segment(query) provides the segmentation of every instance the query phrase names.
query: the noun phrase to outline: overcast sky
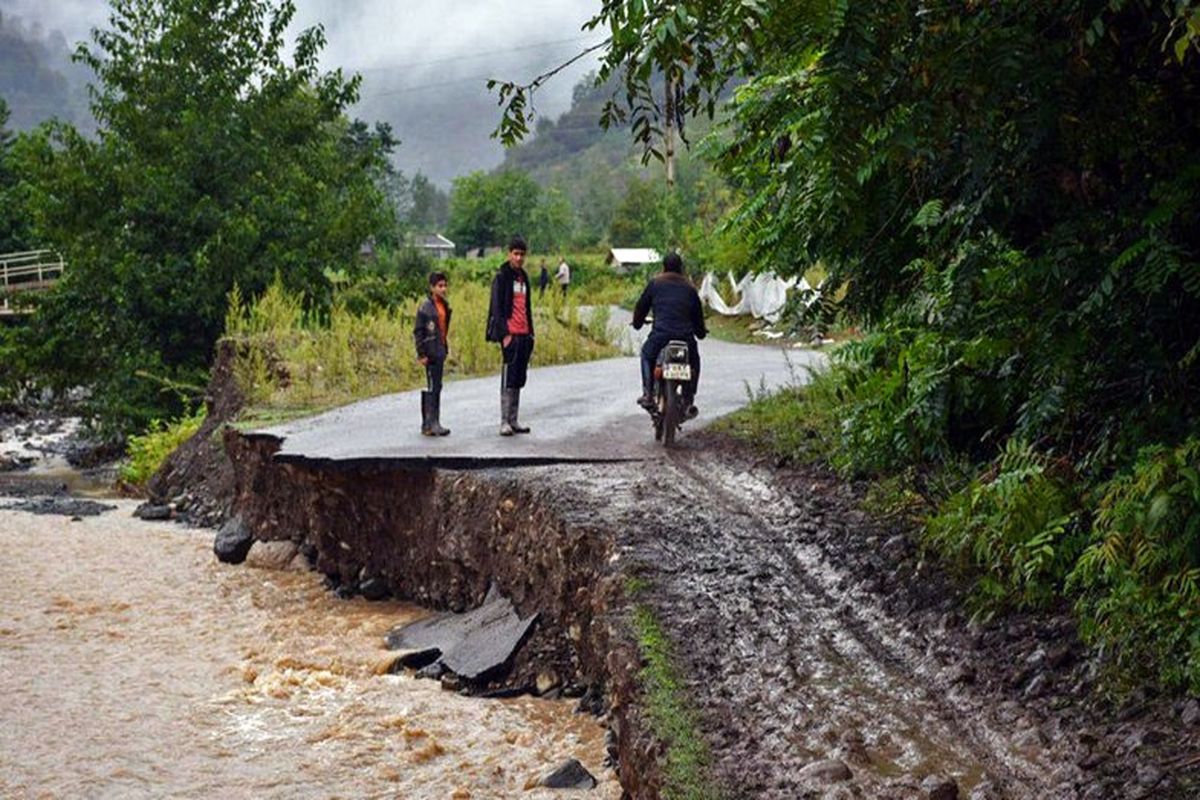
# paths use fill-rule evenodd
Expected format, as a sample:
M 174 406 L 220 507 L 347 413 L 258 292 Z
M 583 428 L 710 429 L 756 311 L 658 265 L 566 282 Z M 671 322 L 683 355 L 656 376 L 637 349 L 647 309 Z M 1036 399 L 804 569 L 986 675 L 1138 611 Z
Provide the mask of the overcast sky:
M 365 97 L 373 92 L 428 85 L 433 77 L 440 81 L 473 79 L 475 75 L 528 79 L 559 63 L 601 36 L 582 32 L 581 27 L 600 6 L 599 0 L 296 0 L 297 14 L 291 37 L 300 29 L 319 24 L 324 25 L 329 43 L 323 53 L 323 66 L 362 71 Z M 0 10 L 40 24 L 45 30 L 61 30 L 71 44 L 88 38 L 90 29 L 107 23 L 108 5 L 104 0 L 0 0 Z M 563 110 L 575 78 L 595 63 L 593 59 L 547 87 L 543 102 Z M 396 80 L 402 76 L 412 79 L 407 84 Z
M 321 23 L 329 41 L 322 55 L 322 66 L 360 72 L 364 79 L 357 115 L 391 122 L 405 144 L 397 154 L 398 164 L 409 172 L 419 168 L 444 183 L 450 176 L 496 165 L 502 156 L 501 148 L 486 136 L 498 120 L 498 110 L 483 84 L 488 77 L 526 81 L 555 66 L 602 37 L 580 29 L 601 5 L 600 0 L 296 0 L 297 13 L 290 39 L 301 29 Z M 107 25 L 108 5 L 104 0 L 0 0 L 0 12 L 16 15 L 47 30 L 60 30 L 71 44 L 87 39 L 92 27 Z M 554 118 L 569 107 L 571 91 L 578 79 L 597 62 L 590 58 L 559 75 L 537 94 L 537 112 Z M 437 141 L 424 127 L 432 108 L 442 127 L 448 117 L 436 106 L 442 100 L 462 108 L 463 121 L 452 164 L 439 163 Z

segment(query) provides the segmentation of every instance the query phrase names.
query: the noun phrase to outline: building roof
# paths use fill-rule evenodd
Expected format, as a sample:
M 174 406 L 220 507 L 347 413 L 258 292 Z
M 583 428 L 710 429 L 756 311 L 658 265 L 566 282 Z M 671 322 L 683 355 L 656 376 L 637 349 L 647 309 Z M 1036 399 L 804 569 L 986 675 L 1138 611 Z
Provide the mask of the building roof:
M 608 260 L 623 264 L 651 264 L 660 262 L 662 258 L 658 251 L 652 248 L 611 248 Z
M 414 245 L 426 249 L 454 249 L 456 244 L 440 234 L 433 234 L 421 234 L 414 237 Z

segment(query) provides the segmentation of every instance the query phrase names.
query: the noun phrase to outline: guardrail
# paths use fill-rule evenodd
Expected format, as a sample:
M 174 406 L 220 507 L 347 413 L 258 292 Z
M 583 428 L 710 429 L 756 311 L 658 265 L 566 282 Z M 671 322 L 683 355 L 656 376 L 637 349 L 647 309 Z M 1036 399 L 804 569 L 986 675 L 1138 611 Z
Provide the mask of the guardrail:
M 16 293 L 41 291 L 49 288 L 62 277 L 65 267 L 63 259 L 55 251 L 45 250 L 0 254 L 0 313 L 5 314 L 19 313 L 11 304 L 11 297 Z

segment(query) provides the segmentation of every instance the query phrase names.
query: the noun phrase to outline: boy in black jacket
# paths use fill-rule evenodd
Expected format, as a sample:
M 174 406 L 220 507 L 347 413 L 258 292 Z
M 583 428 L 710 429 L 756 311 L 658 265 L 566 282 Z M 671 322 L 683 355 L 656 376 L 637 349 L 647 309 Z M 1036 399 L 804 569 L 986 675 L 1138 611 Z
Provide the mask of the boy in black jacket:
M 450 434 L 450 430 L 440 426 L 440 395 L 442 387 L 444 365 L 448 352 L 448 334 L 452 312 L 446 298 L 448 287 L 446 274 L 434 271 L 429 277 L 430 293 L 418 308 L 414 328 L 414 339 L 418 360 L 425 368 L 427 379 L 427 389 L 421 393 L 422 422 L 421 434 L 428 436 L 444 436 Z
M 500 344 L 503 362 L 501 386 L 501 413 L 500 436 L 529 433 L 530 429 L 518 423 L 520 391 L 525 385 L 529 361 L 533 350 L 534 330 L 529 278 L 523 267 L 527 247 L 522 237 L 514 236 L 508 246 L 508 259 L 501 264 L 492 282 L 486 339 Z

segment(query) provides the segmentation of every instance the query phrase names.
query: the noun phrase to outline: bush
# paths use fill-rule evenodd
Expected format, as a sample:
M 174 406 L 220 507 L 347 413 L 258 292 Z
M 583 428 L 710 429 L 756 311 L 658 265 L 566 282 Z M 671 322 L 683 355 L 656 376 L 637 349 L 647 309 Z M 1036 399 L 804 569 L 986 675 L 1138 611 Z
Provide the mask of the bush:
M 136 486 L 143 486 L 158 469 L 172 452 L 196 433 L 204 422 L 206 411 L 203 405 L 193 414 L 179 418 L 169 424 L 155 419 L 143 434 L 130 437 L 127 449 L 128 462 L 120 468 L 120 478 L 127 483 Z
M 1101 647 L 1108 656 L 1117 674 L 1129 682 L 1155 679 L 1169 687 L 1200 693 L 1200 438 L 1193 437 L 1177 447 L 1152 446 L 1143 450 L 1133 468 L 1099 488 L 1096 519 L 1088 545 L 1070 577 L 1071 586 L 1081 594 L 1077 604 L 1083 637 Z
M 1021 442 L 1012 439 L 990 467 L 943 503 L 938 511 L 926 521 L 922 539 L 925 546 L 975 578 L 977 600 L 987 612 L 1008 606 L 1025 607 L 1047 606 L 1060 596 L 1066 578 L 1082 548 L 1079 502 L 1073 483 L 1064 473 L 1062 465 Z

